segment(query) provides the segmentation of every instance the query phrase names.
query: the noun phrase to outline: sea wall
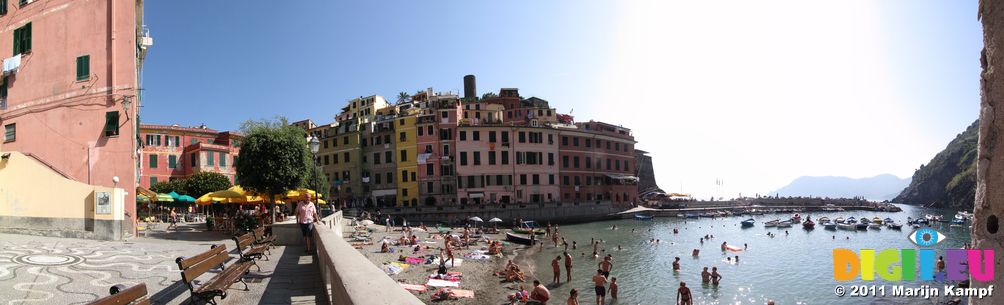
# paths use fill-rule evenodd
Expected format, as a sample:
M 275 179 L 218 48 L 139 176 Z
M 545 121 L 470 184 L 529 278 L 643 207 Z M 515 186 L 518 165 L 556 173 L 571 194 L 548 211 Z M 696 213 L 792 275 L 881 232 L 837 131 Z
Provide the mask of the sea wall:
M 391 215 L 399 225 L 401 220 L 406 220 L 411 224 L 416 224 L 420 222 L 431 224 L 442 222 L 461 223 L 470 218 L 476 216 L 486 221 L 492 218 L 500 218 L 504 224 L 509 224 L 518 219 L 534 220 L 541 224 L 549 222 L 557 224 L 576 223 L 618 218 L 615 214 L 632 207 L 616 206 L 608 201 L 593 201 L 591 202 L 566 203 L 515 204 L 501 205 L 477 205 L 442 207 L 396 208 L 384 208 L 379 211 L 384 215 Z M 354 209 L 348 209 L 345 215 L 358 216 L 363 210 Z M 376 210 L 370 210 L 372 214 Z

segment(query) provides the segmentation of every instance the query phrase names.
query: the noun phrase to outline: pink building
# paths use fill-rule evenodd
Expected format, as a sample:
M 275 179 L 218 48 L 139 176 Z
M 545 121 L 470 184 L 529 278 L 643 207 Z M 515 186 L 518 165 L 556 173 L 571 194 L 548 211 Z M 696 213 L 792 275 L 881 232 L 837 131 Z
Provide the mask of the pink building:
M 142 140 L 141 171 L 140 185 L 147 188 L 158 182 L 169 181 L 186 178 L 198 172 L 215 172 L 220 173 L 228 177 L 232 183 L 236 183 L 236 170 L 235 165 L 239 156 L 239 145 L 240 135 L 230 132 L 221 132 L 204 127 L 186 127 L 145 124 L 141 124 L 140 129 L 140 139 Z M 188 194 L 194 196 L 198 196 L 203 194 Z
M 419 106 L 421 110 L 416 123 L 418 156 L 417 160 L 420 201 L 426 206 L 443 205 L 452 205 L 457 203 L 456 165 L 456 135 L 458 118 L 461 114 L 459 97 L 455 94 L 449 93 L 434 93 L 431 88 L 412 96 L 412 101 Z
M 635 177 L 636 162 L 634 148 L 635 142 L 630 129 L 605 123 L 590 121 L 560 128 L 560 155 L 561 197 L 564 202 L 609 201 L 615 204 L 629 205 L 637 199 L 637 177 Z
M 468 125 L 463 124 L 458 128 L 457 151 L 458 198 L 461 204 L 501 203 L 536 203 L 557 201 L 559 192 L 557 159 L 559 150 L 556 144 L 557 130 L 545 128 L 499 124 L 490 124 Z
M 37 0 L 33 1 L 0 1 L 0 21 L 4 25 L 0 32 L 0 50 L 4 50 L 4 74 L 0 91 L 0 121 L 4 134 L 0 150 L 25 153 L 74 180 L 93 185 L 124 188 L 126 192 L 124 231 L 132 233 L 135 216 L 135 188 L 137 184 L 138 116 L 138 73 L 147 47 L 152 44 L 152 39 L 143 36 L 142 1 L 99 1 Z M 118 176 L 118 184 L 112 180 Z

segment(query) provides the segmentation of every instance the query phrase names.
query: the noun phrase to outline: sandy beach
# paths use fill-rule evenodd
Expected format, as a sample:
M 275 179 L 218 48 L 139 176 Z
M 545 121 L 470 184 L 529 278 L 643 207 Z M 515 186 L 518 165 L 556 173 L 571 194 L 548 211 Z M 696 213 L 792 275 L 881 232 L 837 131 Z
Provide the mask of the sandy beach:
M 487 244 L 482 241 L 471 247 L 453 252 L 457 261 L 463 260 L 458 266 L 451 267 L 447 262 L 448 271 L 463 273 L 457 289 L 474 291 L 474 298 L 464 298 L 435 302 L 451 304 L 500 304 L 507 303 L 507 296 L 514 293 L 521 284 L 529 291 L 532 287 L 534 264 L 528 255 L 517 255 L 517 252 L 527 251 L 524 245 L 505 244 L 502 256 L 491 256 L 486 260 L 471 259 L 465 256 L 480 250 L 487 250 Z M 430 228 L 432 234 L 413 227 L 413 233 L 418 237 L 419 245 L 429 247 L 414 254 L 414 246 L 391 246 L 392 252 L 380 253 L 381 242 L 385 237 L 395 241 L 404 235 L 400 228 L 387 232 L 385 226 L 373 224 L 368 226 L 372 244 L 357 246 L 358 250 L 372 262 L 382 269 L 387 270 L 387 266 L 393 262 L 404 263 L 399 261 L 400 256 L 417 258 L 429 255 L 438 255 L 445 242 L 435 228 Z M 400 283 L 420 285 L 426 284 L 429 276 L 436 272 L 438 264 L 421 262 L 416 264 L 408 264 L 408 267 L 398 273 L 389 276 Z M 527 283 L 510 283 L 492 273 L 503 269 L 510 258 L 517 262 L 526 275 Z M 432 295 L 439 287 L 428 286 L 426 292 L 413 292 L 422 302 L 433 303 Z M 344 233 L 348 242 L 356 244 L 361 243 L 350 238 L 356 228 L 346 225 Z M 486 234 L 485 237 L 494 240 L 505 240 L 505 234 Z M 452 234 L 462 234 L 463 228 L 457 228 Z

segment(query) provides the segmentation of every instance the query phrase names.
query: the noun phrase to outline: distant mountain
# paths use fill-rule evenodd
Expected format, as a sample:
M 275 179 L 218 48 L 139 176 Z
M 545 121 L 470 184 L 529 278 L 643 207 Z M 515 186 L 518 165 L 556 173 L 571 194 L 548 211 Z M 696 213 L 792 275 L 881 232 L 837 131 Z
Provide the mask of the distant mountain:
M 883 174 L 874 177 L 857 179 L 837 176 L 825 176 L 819 177 L 805 176 L 797 178 L 788 185 L 777 190 L 769 195 L 792 196 L 808 196 L 838 198 L 844 198 L 863 197 L 867 199 L 880 201 L 890 199 L 896 196 L 897 192 L 910 184 L 910 179 L 902 179 L 890 174 Z
M 914 174 L 911 182 L 892 202 L 947 208 L 961 208 L 971 210 L 974 205 L 976 184 L 975 179 L 978 133 L 978 121 L 976 121 L 954 139 L 926 165 L 922 165 Z

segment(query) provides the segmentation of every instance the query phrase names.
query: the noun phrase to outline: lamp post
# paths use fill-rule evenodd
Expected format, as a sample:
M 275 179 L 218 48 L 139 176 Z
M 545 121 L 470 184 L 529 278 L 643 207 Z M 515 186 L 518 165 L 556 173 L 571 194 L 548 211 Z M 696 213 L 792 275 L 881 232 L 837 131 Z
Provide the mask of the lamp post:
M 312 154 L 312 167 L 310 171 L 312 178 L 312 183 L 315 193 L 315 202 L 319 202 L 319 191 L 317 187 L 316 172 L 316 166 L 317 154 L 319 150 L 320 145 L 320 141 L 316 136 L 310 135 L 308 141 L 309 148 Z

